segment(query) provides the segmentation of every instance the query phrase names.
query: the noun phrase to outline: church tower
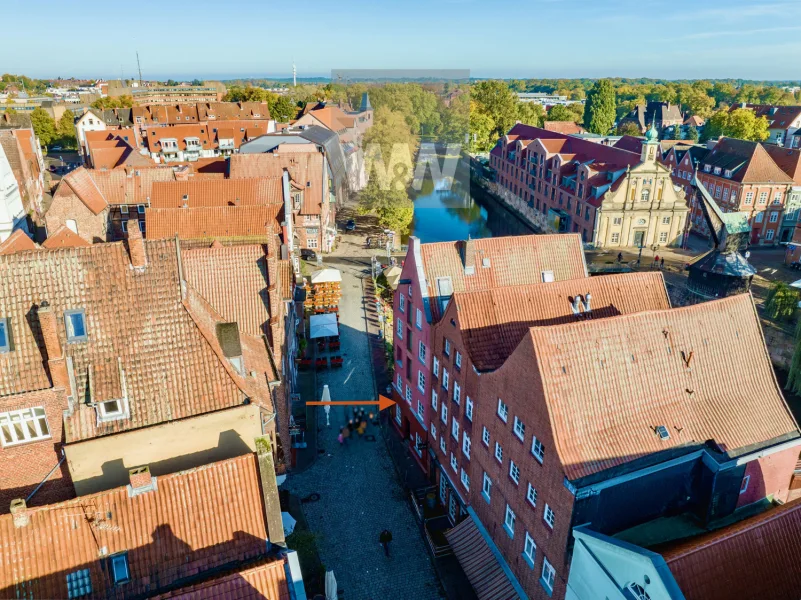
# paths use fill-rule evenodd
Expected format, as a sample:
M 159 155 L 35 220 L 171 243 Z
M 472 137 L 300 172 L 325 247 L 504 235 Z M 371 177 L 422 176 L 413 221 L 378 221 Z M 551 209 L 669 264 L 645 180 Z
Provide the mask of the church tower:
M 642 145 L 641 158 L 641 162 L 646 163 L 655 163 L 658 157 L 659 147 L 658 133 L 653 123 L 651 127 L 646 133 L 645 140 Z

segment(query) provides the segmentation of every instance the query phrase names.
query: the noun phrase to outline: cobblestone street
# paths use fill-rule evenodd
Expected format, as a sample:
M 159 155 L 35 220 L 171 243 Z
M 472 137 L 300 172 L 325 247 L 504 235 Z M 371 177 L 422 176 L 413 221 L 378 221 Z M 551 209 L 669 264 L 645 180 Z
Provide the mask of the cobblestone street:
M 305 504 L 303 509 L 310 528 L 316 535 L 321 560 L 327 569 L 333 570 L 345 600 L 396 599 L 422 600 L 444 598 L 416 520 L 398 480 L 379 427 L 371 423 L 365 437 L 374 436 L 374 441 L 359 439 L 355 432 L 347 446 L 341 448 L 336 439 L 340 428 L 346 421 L 347 407 L 334 406 L 330 414 L 330 427 L 325 426 L 325 411 L 317 410 L 320 432 L 318 446 L 323 451 L 309 469 L 288 478 L 286 486 L 294 495 L 304 497 L 316 492 L 321 496 L 319 501 Z M 369 266 L 366 251 L 361 249 L 362 237 L 345 234 L 335 254 L 326 257 L 325 265 L 341 269 L 343 295 L 340 307 L 340 334 L 344 364 L 341 369 L 321 371 L 318 375 L 318 395 L 326 383 L 329 387 L 332 400 L 372 400 L 376 398 L 361 280 Z M 383 529 L 389 529 L 393 535 L 390 558 L 386 558 L 377 538 Z

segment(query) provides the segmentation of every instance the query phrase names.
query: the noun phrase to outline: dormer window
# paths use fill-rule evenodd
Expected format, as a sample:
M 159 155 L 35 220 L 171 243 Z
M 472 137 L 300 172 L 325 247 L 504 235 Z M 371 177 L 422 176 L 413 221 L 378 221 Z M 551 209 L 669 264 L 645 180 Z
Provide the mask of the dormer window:
M 714 170 L 714 174 L 716 175 L 720 175 L 721 172 L 721 168 L 719 167 L 715 167 Z
M 145 205 L 141 204 L 140 203 L 137 207 L 137 212 L 140 214 L 144 214 L 145 212 Z
M 704 172 L 708 172 L 707 173 L 711 172 L 712 167 L 711 166 L 710 164 L 705 164 L 704 167 Z
M 0 413 L 0 438 L 3 446 L 7 446 L 46 439 L 51 437 L 44 407 L 36 407 L 20 410 Z
M 9 326 L 7 318 L 0 318 L 0 353 L 8 353 L 10 350 L 10 333 Z
M 67 339 L 68 343 L 75 343 L 82 342 L 87 340 L 87 335 L 85 317 L 85 311 L 82 309 L 65 310 L 64 317 L 67 333 Z
M 127 417 L 127 405 L 125 401 L 121 399 L 119 400 L 115 399 L 97 403 L 98 415 L 100 421 L 109 421 L 121 419 Z
M 729 178 L 733 177 L 732 176 L 732 171 L 727 169 L 727 170 L 724 171 L 724 177 Z

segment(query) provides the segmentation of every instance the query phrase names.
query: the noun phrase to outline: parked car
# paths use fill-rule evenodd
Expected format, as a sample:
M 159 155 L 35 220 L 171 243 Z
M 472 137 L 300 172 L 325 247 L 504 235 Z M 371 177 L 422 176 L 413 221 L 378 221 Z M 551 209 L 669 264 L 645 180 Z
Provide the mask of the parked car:
M 355 220 L 351 219 L 347 221 L 345 229 L 348 231 L 353 231 L 356 229 L 356 225 Z
M 62 151 L 62 147 L 60 146 L 54 146 L 50 148 L 50 151 L 53 152 Z
M 301 258 L 308 261 L 317 261 L 317 255 L 315 251 L 310 249 L 301 249 Z

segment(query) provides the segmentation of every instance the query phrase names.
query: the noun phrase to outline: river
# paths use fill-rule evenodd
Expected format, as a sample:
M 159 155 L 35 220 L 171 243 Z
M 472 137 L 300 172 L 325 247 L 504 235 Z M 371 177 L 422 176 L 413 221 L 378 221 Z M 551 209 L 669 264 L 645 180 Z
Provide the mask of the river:
M 509 212 L 494 199 L 488 196 L 479 188 L 470 185 L 469 177 L 460 176 L 465 172 L 462 169 L 451 187 L 446 180 L 433 181 L 429 176 L 423 182 L 421 190 L 412 195 L 414 206 L 414 214 L 410 229 L 411 235 L 415 235 L 424 243 L 460 240 L 466 239 L 530 234 L 535 232 Z M 403 238 L 403 244 L 408 238 L 408 233 Z

